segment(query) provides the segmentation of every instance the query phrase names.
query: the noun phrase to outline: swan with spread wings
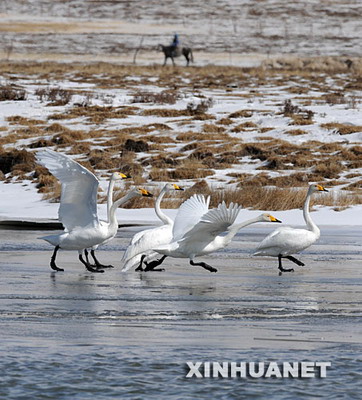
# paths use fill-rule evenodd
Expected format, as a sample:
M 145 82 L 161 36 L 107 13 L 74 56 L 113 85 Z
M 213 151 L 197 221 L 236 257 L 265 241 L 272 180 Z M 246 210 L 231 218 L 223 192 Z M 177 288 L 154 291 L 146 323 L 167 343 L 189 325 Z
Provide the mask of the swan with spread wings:
M 46 149 L 36 153 L 38 162 L 49 170 L 61 183 L 61 197 L 58 216 L 64 227 L 64 231 L 58 234 L 41 237 L 55 247 L 50 264 L 51 268 L 56 271 L 63 271 L 55 262 L 58 249 L 74 250 L 78 251 L 80 261 L 85 265 L 86 269 L 92 272 L 105 272 L 99 268 L 94 268 L 83 257 L 83 251 L 103 243 L 114 237 L 118 228 L 118 222 L 116 216 L 116 209 L 123 204 L 135 197 L 140 196 L 152 197 L 151 193 L 144 189 L 138 188 L 132 190 L 111 205 L 107 222 L 98 219 L 97 204 L 97 193 L 99 182 L 95 175 L 68 156 Z M 111 182 L 124 178 L 122 173 L 114 173 L 111 178 Z
M 163 224 L 155 228 L 144 230 L 135 234 L 131 241 L 131 242 L 123 256 L 122 260 L 125 263 L 122 271 L 126 271 L 138 264 L 136 271 L 143 271 L 142 263 L 145 263 L 144 271 L 161 271 L 160 269 L 156 269 L 164 260 L 166 256 L 161 257 L 161 258 L 150 263 L 148 261 L 154 259 L 159 254 L 151 250 L 157 246 L 169 243 L 172 238 L 172 232 L 174 220 L 165 214 L 161 209 L 160 205 L 162 200 L 166 193 L 174 191 L 181 191 L 185 190 L 176 184 L 166 183 L 157 198 L 155 204 L 155 210 L 156 214 Z
M 203 256 L 224 248 L 228 245 L 239 230 L 248 225 L 259 222 L 281 222 L 270 214 L 264 213 L 253 219 L 237 224 L 235 222 L 241 208 L 238 204 L 231 203 L 227 208 L 225 202 L 220 203 L 217 208 L 209 210 L 210 197 L 205 198 L 203 195 L 194 195 L 183 203 L 179 209 L 174 222 L 173 231 L 173 237 L 171 243 L 153 249 L 161 254 L 176 258 L 188 258 L 191 265 L 196 266 L 200 266 L 211 272 L 217 272 L 217 269 L 204 262 L 195 263 L 194 259 L 199 256 Z M 222 235 L 225 231 L 226 235 Z

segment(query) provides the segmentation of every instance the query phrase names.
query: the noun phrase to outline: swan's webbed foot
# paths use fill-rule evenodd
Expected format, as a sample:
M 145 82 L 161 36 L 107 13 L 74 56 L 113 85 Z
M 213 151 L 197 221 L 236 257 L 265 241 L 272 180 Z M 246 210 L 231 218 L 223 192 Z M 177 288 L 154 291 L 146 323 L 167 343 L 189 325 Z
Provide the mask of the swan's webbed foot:
M 305 266 L 305 264 L 299 260 L 292 256 L 286 256 L 288 257 L 284 257 L 286 258 L 293 262 L 299 266 Z
M 110 269 L 115 267 L 112 265 L 105 265 L 100 263 L 96 264 L 98 263 L 95 264 L 96 269 Z
M 279 269 L 279 276 L 283 275 L 282 274 L 282 272 L 294 272 L 294 270 L 295 269 L 291 268 L 286 269 L 282 267 L 277 268 Z
M 112 265 L 105 265 L 99 262 L 95 255 L 95 251 L 93 250 L 90 251 L 91 255 L 94 260 L 95 264 L 91 266 L 97 268 L 95 269 L 110 268 L 114 268 L 114 266 Z
M 146 272 L 151 271 L 162 272 L 166 270 L 163 268 L 156 269 L 156 267 L 160 265 L 164 261 L 167 256 L 165 255 L 159 259 L 148 263 L 144 261 L 144 263 L 146 266 L 144 270 Z
M 204 262 L 196 263 L 192 260 L 190 260 L 190 264 L 194 266 L 200 266 L 209 271 L 210 272 L 217 272 L 217 269 Z
M 94 268 L 92 265 L 88 264 L 84 264 L 87 270 L 93 273 L 104 273 L 104 270 L 101 269 L 97 267 Z
M 82 254 L 79 254 L 79 260 L 81 261 L 88 271 L 95 273 L 104 273 L 104 270 L 101 269 L 93 268 L 93 266 L 88 263 L 83 259 Z
M 142 271 L 147 272 L 163 272 L 166 270 L 163 268 L 158 268 L 157 270 L 156 266 L 149 265 L 152 263 L 144 263 L 146 264 L 146 268 Z
M 138 266 L 135 270 L 136 271 L 143 271 L 142 265 L 144 260 L 146 256 L 145 254 L 141 256 L 140 262 Z
M 96 273 L 104 273 L 105 271 L 97 267 L 96 268 L 92 268 L 94 267 L 90 265 L 86 265 L 86 269 L 91 272 Z
M 56 263 L 51 260 L 50 267 L 55 271 L 64 271 L 64 269 L 62 268 L 60 268 L 55 264 Z
M 280 255 L 278 255 L 279 267 L 278 265 L 279 272 L 279 276 L 283 275 L 282 274 L 282 272 L 294 272 L 294 269 L 292 268 L 283 268 L 282 265 L 282 256 Z M 288 258 L 290 257 L 286 257 L 284 258 Z
M 53 269 L 55 271 L 64 271 L 64 269 L 58 267 L 55 262 L 56 256 L 58 251 L 60 247 L 57 245 L 55 248 L 51 258 L 50 265 L 51 269 Z

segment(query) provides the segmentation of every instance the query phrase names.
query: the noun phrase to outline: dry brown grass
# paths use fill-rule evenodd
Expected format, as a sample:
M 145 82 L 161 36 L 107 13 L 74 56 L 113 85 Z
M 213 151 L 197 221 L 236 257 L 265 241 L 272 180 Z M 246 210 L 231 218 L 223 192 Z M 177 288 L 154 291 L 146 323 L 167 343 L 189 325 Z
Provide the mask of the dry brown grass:
M 82 154 L 89 155 L 91 151 L 92 143 L 88 142 L 78 142 L 74 144 L 69 152 L 69 154 Z
M 226 131 L 225 130 L 223 127 L 212 124 L 206 124 L 208 123 L 204 124 L 202 128 L 203 132 L 213 134 L 218 134 L 216 135 L 222 134 Z
M 12 172 L 13 175 L 17 175 L 27 173 L 33 171 L 35 165 L 35 158 L 33 154 L 24 149 L 23 150 L 15 149 L 9 149 L 5 150 L 0 146 L 0 170 L 5 174 Z
M 292 119 L 291 125 L 310 125 L 314 124 L 314 123 L 313 119 L 305 117 L 305 116 L 298 114 L 294 114 L 296 115 L 292 115 L 288 116 Z
M 176 143 L 176 141 L 168 136 L 156 135 L 146 135 L 148 136 L 143 136 L 139 137 L 139 139 L 147 142 L 160 143 L 165 143 L 169 144 Z
M 227 126 L 232 124 L 235 122 L 232 119 L 228 118 L 222 118 L 216 122 L 218 124 Z
M 179 134 L 176 136 L 176 140 L 188 142 L 193 141 L 205 142 L 205 141 L 209 140 L 216 141 L 214 140 L 221 141 L 232 142 L 236 140 L 223 131 L 219 131 L 216 136 L 214 133 L 206 132 L 200 132 L 188 131 Z
M 338 178 L 345 168 L 344 167 L 340 162 L 338 162 L 326 160 L 325 162 L 316 165 L 314 169 L 314 173 L 323 176 L 328 179 L 334 179 Z
M 135 84 L 128 76 L 140 76 L 142 82 L 150 83 L 147 78 L 157 76 L 159 86 L 176 88 L 184 86 L 183 78 L 187 78 L 194 89 L 201 88 L 220 88 L 224 90 L 227 85 L 236 81 L 244 87 L 264 83 L 266 79 L 277 78 L 282 74 L 284 79 L 292 79 L 298 76 L 315 82 L 324 72 L 334 76 L 348 70 L 345 63 L 345 57 L 309 57 L 305 58 L 291 57 L 285 57 L 277 60 L 268 60 L 264 66 L 258 67 L 244 68 L 228 66 L 217 66 L 189 67 L 188 69 L 167 67 L 162 69 L 157 65 L 144 66 L 115 64 L 102 62 L 85 64 L 81 63 L 31 62 L 24 63 L 18 62 L 1 62 L 0 67 L 5 76 L 10 74 L 39 75 L 43 77 L 61 78 L 66 74 L 75 74 L 77 79 L 96 84 L 100 87 L 114 88 L 119 87 L 131 87 Z M 360 75 L 352 70 L 349 84 L 353 84 L 353 80 L 357 80 Z M 353 64 L 359 66 L 359 60 L 355 59 Z M 303 87 L 308 87 L 308 84 L 303 84 Z
M 164 181 L 166 182 L 170 180 L 170 176 L 169 171 L 163 168 L 155 167 L 153 167 L 150 172 L 149 175 L 149 179 L 152 181 Z
M 205 165 L 200 161 L 194 158 L 188 158 L 181 160 L 180 165 L 173 170 L 169 172 L 169 177 L 173 180 L 180 180 L 191 179 L 191 180 L 203 178 L 214 174 L 214 172 L 208 169 L 206 165 Z
M 250 121 L 249 121 L 238 125 L 233 128 L 232 128 L 231 132 L 236 133 L 238 133 L 244 131 L 251 130 L 247 128 L 251 128 L 253 129 L 257 128 L 257 124 L 254 123 Z
M 61 120 L 68 119 L 83 118 L 87 119 L 89 123 L 96 124 L 102 124 L 105 120 L 117 118 L 125 118 L 130 115 L 134 115 L 138 109 L 135 107 L 131 107 L 127 106 L 123 107 L 99 106 L 78 107 L 74 107 L 63 113 L 59 113 L 48 116 L 49 120 Z
M 23 125 L 27 126 L 38 125 L 42 125 L 46 122 L 45 121 L 28 118 L 22 116 L 16 115 L 12 116 L 10 116 L 5 119 L 11 124 L 9 125 Z
M 27 95 L 26 91 L 22 88 L 18 87 L 17 86 L 8 84 L 9 85 L 0 85 L 0 101 L 22 101 L 26 100 L 27 96 Z
M 326 124 L 321 124 L 320 126 L 325 129 L 334 131 L 339 134 L 341 135 L 345 135 L 358 132 L 362 132 L 362 126 L 349 125 L 340 123 L 324 123 Z
M 285 133 L 289 135 L 296 136 L 307 134 L 308 133 L 304 130 L 300 129 L 292 129 L 294 130 L 289 130 L 285 132 Z
M 230 114 L 229 114 L 228 118 L 248 118 L 252 117 L 252 116 L 254 112 L 253 110 L 242 110 L 234 112 Z
M 63 106 L 69 103 L 73 95 L 73 91 L 56 87 L 48 87 L 46 88 L 39 88 L 35 91 L 35 95 L 39 98 L 40 101 L 48 101 L 48 106 Z
M 103 63 L 88 64 L 26 63 L 0 63 L 4 76 L 17 74 L 28 79 L 38 78 L 49 81 L 64 80 L 64 76 L 105 88 L 121 88 L 140 96 L 144 94 L 135 92 L 135 87 L 143 84 L 155 85 L 155 76 L 160 89 L 168 88 L 171 98 L 156 98 L 160 93 L 146 93 L 139 101 L 148 102 L 170 103 L 183 90 L 199 98 L 198 102 L 183 110 L 175 110 L 170 107 L 149 108 L 144 111 L 136 107 L 91 106 L 89 101 L 76 105 L 46 121 L 14 116 L 7 118 L 10 127 L 2 128 L 0 144 L 15 145 L 19 139 L 35 138 L 29 148 L 51 147 L 66 149 L 67 154 L 84 154 L 83 164 L 105 177 L 111 171 L 121 168 L 122 172 L 129 173 L 141 184 L 149 173 L 150 178 L 156 181 L 168 181 L 174 179 L 188 179 L 192 181 L 215 174 L 213 179 L 217 179 L 218 170 L 239 164 L 242 172 L 241 158 L 248 157 L 253 162 L 262 162 L 261 172 L 256 175 L 237 173 L 232 177 L 234 183 L 253 188 L 273 185 L 285 188 L 306 186 L 310 180 L 333 185 L 346 182 L 345 171 L 362 168 L 361 146 L 354 146 L 344 143 L 325 144 L 314 141 L 299 145 L 280 140 L 275 140 L 270 136 L 260 136 L 252 143 L 243 143 L 241 139 L 229 136 L 226 130 L 266 132 L 274 128 L 261 128 L 249 118 L 254 117 L 256 122 L 261 115 L 276 115 L 274 110 L 242 109 L 224 116 L 207 114 L 212 102 L 202 96 L 206 88 L 216 88 L 224 91 L 229 83 L 238 82 L 239 86 L 245 88 L 245 93 L 231 95 L 252 99 L 257 96 L 268 98 L 267 92 L 258 93 L 258 85 L 284 85 L 288 79 L 292 87 L 289 93 L 299 94 L 292 101 L 298 101 L 298 107 L 292 103 L 285 104 L 280 112 L 291 119 L 291 123 L 305 125 L 313 123 L 312 113 L 303 108 L 307 104 L 338 104 L 343 101 L 347 104 L 354 91 L 361 87 L 361 80 L 355 74 L 343 75 L 333 75 L 344 65 L 336 66 L 330 61 L 318 73 L 317 58 L 312 62 L 299 59 L 298 62 L 288 61 L 282 67 L 254 68 L 219 67 L 213 66 L 182 68 L 161 68 L 153 66 L 126 66 Z M 165 117 L 163 123 L 134 126 L 130 123 L 115 130 L 108 129 L 107 120 L 121 118 L 138 114 Z M 74 131 L 70 128 L 74 118 L 98 125 L 96 129 L 85 131 Z M 340 129 L 340 134 L 347 134 L 362 127 L 323 124 L 324 129 Z M 189 153 L 189 158 L 185 160 L 185 154 L 176 153 L 168 154 L 166 150 L 175 143 Z M 25 165 L 21 161 L 10 172 L 20 178 L 25 176 Z M 307 130 L 291 128 L 284 133 L 290 136 L 307 135 Z M 307 93 L 309 89 L 328 93 L 324 96 L 299 96 Z M 328 79 L 328 74 L 333 77 L 337 87 L 344 88 L 335 90 Z M 66 120 L 68 128 L 59 123 L 51 122 Z M 175 126 L 189 131 L 178 133 Z M 351 189 L 358 190 L 353 181 Z M 132 80 L 129 76 L 137 76 L 138 80 Z
M 145 103 L 168 104 L 175 104 L 180 97 L 180 95 L 177 91 L 173 90 L 166 90 L 156 93 L 145 91 L 137 91 L 133 96 L 131 103 Z
M 163 131 L 170 131 L 174 130 L 168 125 L 163 123 L 154 123 L 146 126 L 146 128 L 148 128 L 152 130 Z
M 256 187 L 246 189 L 236 189 L 216 190 L 204 187 L 202 193 L 211 196 L 211 207 L 216 207 L 220 202 L 224 201 L 229 204 L 231 202 L 237 203 L 244 208 L 248 208 L 266 211 L 279 211 L 293 209 L 298 209 L 302 208 L 306 196 L 307 188 L 301 189 L 274 188 Z M 362 195 L 352 193 L 338 192 L 337 196 L 333 193 L 326 194 L 314 195 L 311 200 L 311 206 L 316 205 L 322 205 L 334 207 L 338 210 L 343 209 L 354 204 L 362 204 Z
M 145 116 L 155 116 L 167 118 L 172 118 L 184 116 L 190 116 L 190 115 L 189 111 L 185 110 L 171 109 L 154 108 L 152 109 L 146 109 L 140 112 L 140 115 Z
M 95 170 L 118 171 L 122 171 L 122 173 L 125 168 L 124 161 L 122 158 L 120 153 L 115 153 L 111 151 L 103 150 L 91 150 L 87 157 L 90 164 Z M 128 163 L 128 171 L 124 173 L 128 173 L 132 169 L 134 173 L 135 171 L 133 167 L 137 166 L 133 163 Z M 141 170 L 137 168 L 138 172 Z

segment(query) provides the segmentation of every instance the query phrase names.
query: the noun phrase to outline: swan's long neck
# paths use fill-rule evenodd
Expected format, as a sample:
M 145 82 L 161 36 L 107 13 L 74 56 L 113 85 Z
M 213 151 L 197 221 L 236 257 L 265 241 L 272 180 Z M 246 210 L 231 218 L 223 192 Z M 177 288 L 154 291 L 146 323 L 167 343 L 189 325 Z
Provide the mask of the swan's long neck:
M 107 193 L 107 218 L 108 224 L 110 221 L 110 213 L 111 207 L 113 203 L 113 193 L 115 182 L 115 180 L 111 178 L 109 182 Z
M 225 245 L 229 244 L 238 231 L 243 228 L 254 223 L 261 222 L 264 220 L 259 216 L 254 218 L 253 218 L 243 222 L 239 224 L 233 224 L 229 229 L 228 233 L 224 236 L 222 236 L 222 239 Z
M 125 196 L 118 200 L 113 203 L 110 208 L 109 217 L 109 222 L 108 220 L 109 225 L 117 225 L 118 227 L 118 222 L 116 216 L 116 211 L 118 207 L 124 204 L 137 195 L 133 192 L 130 192 L 125 195 Z
M 316 224 L 312 221 L 309 210 L 310 204 L 310 199 L 312 194 L 313 193 L 309 190 L 306 197 L 303 208 L 303 216 L 306 223 L 308 229 L 318 235 L 320 235 L 320 231 Z
M 163 189 L 161 191 L 159 195 L 156 200 L 155 205 L 155 210 L 156 214 L 161 221 L 165 224 L 169 224 L 173 222 L 168 216 L 163 213 L 160 207 L 161 202 L 163 198 L 167 191 L 167 185 L 165 185 Z

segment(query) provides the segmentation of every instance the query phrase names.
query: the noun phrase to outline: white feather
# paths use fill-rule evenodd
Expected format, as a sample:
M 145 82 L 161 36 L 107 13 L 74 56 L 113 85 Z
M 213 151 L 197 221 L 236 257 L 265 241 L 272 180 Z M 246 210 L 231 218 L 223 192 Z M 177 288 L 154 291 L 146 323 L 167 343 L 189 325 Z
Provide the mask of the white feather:
M 297 229 L 290 227 L 282 227 L 269 234 L 258 246 L 254 254 L 255 255 L 279 257 L 279 255 L 284 256 L 291 256 L 292 254 L 296 254 L 312 245 L 320 236 L 320 231 L 316 224 L 312 220 L 310 216 L 309 207 L 310 199 L 313 193 L 320 191 L 326 191 L 322 186 L 313 184 L 309 186 L 309 187 L 303 208 L 303 215 L 308 229 Z
M 70 231 L 78 227 L 96 226 L 98 224 L 97 207 L 97 193 L 99 182 L 95 175 L 82 166 L 65 155 L 47 149 L 37 152 L 36 156 L 39 163 L 47 168 L 62 184 L 60 206 L 58 212 L 59 219 L 62 223 L 66 231 Z

